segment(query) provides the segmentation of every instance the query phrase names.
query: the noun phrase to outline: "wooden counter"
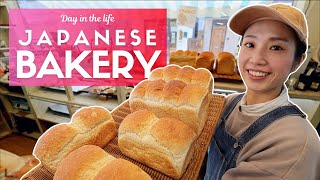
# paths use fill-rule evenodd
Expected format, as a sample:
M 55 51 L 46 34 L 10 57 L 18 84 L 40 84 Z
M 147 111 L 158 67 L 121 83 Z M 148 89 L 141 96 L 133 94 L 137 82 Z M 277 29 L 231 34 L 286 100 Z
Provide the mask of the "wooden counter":
M 304 91 L 292 90 L 294 91 L 289 91 L 289 95 L 291 98 L 308 99 L 320 101 L 320 92 L 316 92 L 308 90 L 309 91 Z M 246 89 L 245 85 L 243 83 L 239 83 L 221 82 L 216 82 L 215 80 L 214 85 L 214 89 L 218 89 L 231 90 L 240 92 L 244 92 Z

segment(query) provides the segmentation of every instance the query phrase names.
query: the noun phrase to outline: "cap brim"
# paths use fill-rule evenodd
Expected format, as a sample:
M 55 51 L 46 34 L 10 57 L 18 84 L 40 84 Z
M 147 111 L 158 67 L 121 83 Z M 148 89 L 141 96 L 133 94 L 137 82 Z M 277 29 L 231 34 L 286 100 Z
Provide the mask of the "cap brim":
M 228 24 L 230 29 L 235 33 L 239 35 L 243 35 L 248 27 L 249 26 L 254 22 L 255 22 L 261 19 L 270 19 L 280 21 L 288 25 L 294 29 L 298 34 L 300 36 L 300 32 L 296 30 L 295 26 L 279 13 L 275 10 L 267 6 L 263 5 L 254 5 L 256 6 L 251 6 L 243 9 L 239 11 L 233 16 L 230 19 Z

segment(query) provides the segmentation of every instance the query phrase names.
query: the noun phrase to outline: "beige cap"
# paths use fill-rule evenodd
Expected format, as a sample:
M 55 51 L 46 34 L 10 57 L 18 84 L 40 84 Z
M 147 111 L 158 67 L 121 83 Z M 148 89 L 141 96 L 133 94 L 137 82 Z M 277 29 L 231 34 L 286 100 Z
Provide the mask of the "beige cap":
M 297 33 L 301 41 L 307 44 L 308 32 L 306 19 L 303 13 L 298 9 L 292 6 L 283 4 L 272 4 L 270 5 L 258 5 L 250 6 L 240 10 L 234 15 L 230 18 L 229 23 L 229 28 L 235 33 L 239 35 L 243 35 L 248 27 L 255 22 L 266 19 L 270 19 L 280 21 L 286 24 L 294 29 Z

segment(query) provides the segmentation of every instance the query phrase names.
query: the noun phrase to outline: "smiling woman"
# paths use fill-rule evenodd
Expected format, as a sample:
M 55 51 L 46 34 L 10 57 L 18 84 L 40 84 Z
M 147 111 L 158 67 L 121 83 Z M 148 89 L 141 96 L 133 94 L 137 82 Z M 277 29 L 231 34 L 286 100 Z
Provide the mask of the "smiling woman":
M 315 130 L 301 110 L 289 100 L 287 89 L 284 84 L 290 74 L 296 70 L 305 59 L 308 33 L 306 20 L 302 12 L 292 6 L 281 4 L 273 4 L 268 6 L 258 5 L 248 7 L 241 10 L 232 17 L 229 22 L 230 29 L 237 34 L 242 36 L 238 65 L 247 90 L 244 94 L 234 94 L 227 97 L 226 107 L 212 139 L 208 154 L 207 168 L 205 179 L 222 179 L 226 180 L 237 179 L 251 180 L 256 179 L 308 179 L 315 180 L 320 178 L 320 172 L 315 169 L 320 169 L 320 138 Z

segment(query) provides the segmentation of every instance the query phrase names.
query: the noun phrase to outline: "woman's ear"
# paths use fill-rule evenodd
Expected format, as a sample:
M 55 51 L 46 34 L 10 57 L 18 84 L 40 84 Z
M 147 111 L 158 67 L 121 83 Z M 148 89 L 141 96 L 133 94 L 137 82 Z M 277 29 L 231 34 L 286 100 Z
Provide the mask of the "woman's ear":
M 291 71 L 291 73 L 296 71 L 304 61 L 306 59 L 306 55 L 307 54 L 303 53 L 299 61 L 294 61 Z

